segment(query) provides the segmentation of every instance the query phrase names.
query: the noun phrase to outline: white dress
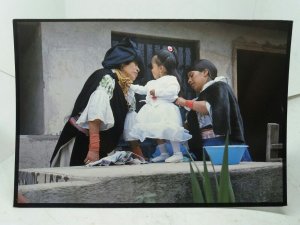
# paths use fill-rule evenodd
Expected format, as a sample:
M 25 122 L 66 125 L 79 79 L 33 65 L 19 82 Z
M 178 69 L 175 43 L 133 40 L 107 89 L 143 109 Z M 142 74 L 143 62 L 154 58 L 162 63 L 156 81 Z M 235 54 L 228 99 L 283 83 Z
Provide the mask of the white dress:
M 180 88 L 180 86 L 175 76 L 165 75 L 158 79 L 149 81 L 145 86 L 133 85 L 130 86 L 130 89 L 137 93 L 146 95 L 146 104 L 141 108 L 136 117 L 136 122 L 129 133 L 132 137 L 143 141 L 147 138 L 162 139 L 181 142 L 190 139 L 191 137 L 187 130 L 183 128 L 182 124 L 182 120 L 179 109 L 173 102 L 177 99 Z M 150 90 L 154 89 L 156 98 L 152 98 L 150 94 Z
M 125 97 L 129 106 L 129 110 L 126 116 L 124 126 L 123 137 L 125 141 L 130 141 L 137 140 L 137 138 L 132 137 L 130 134 L 130 132 L 132 128 L 136 123 L 136 118 L 137 114 L 135 110 L 136 110 L 136 105 L 135 92 L 131 89 L 129 89 L 128 92 L 127 96 Z

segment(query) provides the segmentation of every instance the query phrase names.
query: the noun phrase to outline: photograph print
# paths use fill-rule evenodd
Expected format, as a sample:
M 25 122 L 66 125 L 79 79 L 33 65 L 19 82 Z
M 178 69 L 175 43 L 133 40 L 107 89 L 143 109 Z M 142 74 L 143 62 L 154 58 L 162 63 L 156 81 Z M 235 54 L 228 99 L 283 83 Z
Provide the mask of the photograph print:
M 292 31 L 292 21 L 254 20 L 109 20 L 13 20 L 14 34 L 16 81 L 16 151 L 14 207 L 144 207 L 277 206 L 287 205 L 286 174 L 286 146 L 287 104 L 290 46 Z

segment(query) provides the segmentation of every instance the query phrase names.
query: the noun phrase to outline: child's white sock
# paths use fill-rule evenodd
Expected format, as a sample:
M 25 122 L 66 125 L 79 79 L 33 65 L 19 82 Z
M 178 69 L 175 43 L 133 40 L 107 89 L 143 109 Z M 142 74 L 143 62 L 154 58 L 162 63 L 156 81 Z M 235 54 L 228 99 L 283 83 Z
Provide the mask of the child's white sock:
M 161 144 L 157 145 L 158 148 L 159 149 L 161 154 L 165 153 L 168 154 L 165 144 Z
M 157 146 L 161 154 L 158 156 L 152 159 L 151 162 L 164 162 L 169 156 L 169 155 L 166 148 L 165 144 L 161 144 Z
M 181 154 L 180 147 L 180 142 L 170 141 L 173 151 L 173 154 L 179 153 L 180 152 Z
M 180 144 L 179 142 L 175 142 L 171 141 L 171 143 L 173 150 L 173 156 L 170 157 L 165 160 L 165 162 L 172 163 L 181 162 L 183 159 L 183 155 L 181 151 L 180 150 Z

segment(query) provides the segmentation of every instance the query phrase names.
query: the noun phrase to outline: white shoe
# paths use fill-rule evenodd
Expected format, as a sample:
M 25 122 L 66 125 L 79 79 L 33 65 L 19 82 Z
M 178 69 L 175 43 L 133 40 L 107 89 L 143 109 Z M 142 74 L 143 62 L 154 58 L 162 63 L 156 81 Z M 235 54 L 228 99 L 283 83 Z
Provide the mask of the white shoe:
M 173 163 L 182 162 L 183 160 L 183 156 L 182 152 L 177 152 L 179 153 L 176 153 L 172 156 L 166 159 L 165 162 L 169 163 Z
M 151 158 L 151 162 L 155 163 L 160 162 L 164 162 L 168 157 L 169 159 L 170 155 L 166 153 L 162 153 L 162 154 L 152 159 Z

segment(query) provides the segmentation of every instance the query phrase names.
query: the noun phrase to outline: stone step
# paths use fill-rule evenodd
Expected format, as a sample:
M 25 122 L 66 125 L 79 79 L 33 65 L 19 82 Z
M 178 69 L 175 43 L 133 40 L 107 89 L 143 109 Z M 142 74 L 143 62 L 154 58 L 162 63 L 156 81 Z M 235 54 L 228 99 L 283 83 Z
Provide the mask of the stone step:
M 190 172 L 189 162 L 181 163 L 163 163 L 136 165 L 118 165 L 102 167 L 83 167 L 45 168 L 21 169 L 19 172 L 19 184 L 18 189 L 23 195 L 29 199 L 30 203 L 135 203 L 144 202 L 167 203 L 192 203 Z M 279 203 L 283 201 L 283 189 L 282 166 L 282 162 L 244 162 L 237 165 L 229 165 L 231 179 L 237 202 L 255 203 L 259 203 L 263 202 L 268 203 Z M 213 174 L 213 170 L 209 162 L 208 164 L 212 182 L 214 182 Z M 195 162 L 201 171 L 203 167 L 203 162 Z M 215 166 L 215 171 L 219 173 L 222 166 Z

